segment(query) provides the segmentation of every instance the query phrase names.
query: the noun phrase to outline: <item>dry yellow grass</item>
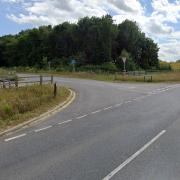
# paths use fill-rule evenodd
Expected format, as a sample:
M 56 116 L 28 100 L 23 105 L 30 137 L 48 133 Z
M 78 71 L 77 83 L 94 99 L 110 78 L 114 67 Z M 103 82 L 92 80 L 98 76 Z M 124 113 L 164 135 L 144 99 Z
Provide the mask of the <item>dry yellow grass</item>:
M 179 70 L 180 72 L 180 61 L 179 63 L 177 62 L 175 63 L 170 63 L 172 70 L 176 70 L 174 71 Z
M 116 82 L 144 82 L 144 75 L 138 76 L 123 76 L 122 74 L 118 74 L 115 79 L 115 75 L 113 74 L 102 73 L 96 74 L 98 73 L 80 72 L 72 72 L 74 73 L 68 72 L 61 72 L 59 73 L 53 73 L 57 76 L 66 77 L 78 78 L 87 79 L 99 80 L 101 81 Z M 153 73 L 148 73 L 148 75 L 152 75 L 153 78 L 153 82 L 176 82 L 180 81 L 180 72 L 157 72 Z
M 16 89 L 15 88 L 11 89 L 0 89 L 0 130 L 7 128 L 7 127 L 15 125 L 25 120 L 27 120 L 42 113 L 43 112 L 65 100 L 69 94 L 69 93 L 68 89 L 62 87 L 58 89 L 58 93 L 56 98 L 54 98 L 53 93 L 53 86 L 51 85 L 45 85 L 41 86 L 37 85 L 33 85 L 31 86 L 23 87 Z

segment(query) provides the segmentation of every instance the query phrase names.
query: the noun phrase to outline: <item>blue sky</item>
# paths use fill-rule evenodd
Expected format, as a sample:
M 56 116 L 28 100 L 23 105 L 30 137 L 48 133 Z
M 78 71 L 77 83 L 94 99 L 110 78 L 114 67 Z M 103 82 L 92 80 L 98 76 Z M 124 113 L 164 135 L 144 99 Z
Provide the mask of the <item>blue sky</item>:
M 64 21 L 77 22 L 78 19 L 85 16 L 96 16 L 100 17 L 106 14 L 111 14 L 113 17 L 115 23 L 121 23 L 123 20 L 128 19 L 136 21 L 139 25 L 142 30 L 146 33 L 146 35 L 154 39 L 155 42 L 157 42 L 160 48 L 159 57 L 164 60 L 171 61 L 175 60 L 180 59 L 180 0 L 102 0 L 104 1 L 98 0 L 0 0 L 0 36 L 8 34 L 15 34 L 23 30 L 30 28 L 37 27 L 41 25 L 49 25 L 47 24 L 55 25 L 63 22 Z

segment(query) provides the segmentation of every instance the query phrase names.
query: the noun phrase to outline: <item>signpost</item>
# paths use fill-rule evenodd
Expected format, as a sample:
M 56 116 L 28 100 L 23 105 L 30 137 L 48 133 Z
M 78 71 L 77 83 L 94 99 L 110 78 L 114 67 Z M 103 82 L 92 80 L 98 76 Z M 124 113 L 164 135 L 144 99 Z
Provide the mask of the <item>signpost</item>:
M 48 61 L 48 68 L 50 72 L 51 70 L 51 61 Z
M 124 65 L 123 73 L 125 76 L 126 68 L 126 62 L 127 58 L 126 57 L 122 57 L 122 58 Z
M 75 72 L 75 68 L 76 60 L 74 59 L 71 60 L 71 64 L 73 67 L 73 72 Z

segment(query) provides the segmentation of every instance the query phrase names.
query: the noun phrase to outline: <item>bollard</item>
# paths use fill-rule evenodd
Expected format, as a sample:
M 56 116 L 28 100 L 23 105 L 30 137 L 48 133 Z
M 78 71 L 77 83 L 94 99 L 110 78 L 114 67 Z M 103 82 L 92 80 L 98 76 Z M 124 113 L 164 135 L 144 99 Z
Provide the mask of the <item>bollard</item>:
M 41 86 L 43 82 L 43 78 L 41 74 L 40 76 L 40 84 Z
M 54 97 L 58 96 L 57 95 L 57 85 L 58 84 L 54 83 Z

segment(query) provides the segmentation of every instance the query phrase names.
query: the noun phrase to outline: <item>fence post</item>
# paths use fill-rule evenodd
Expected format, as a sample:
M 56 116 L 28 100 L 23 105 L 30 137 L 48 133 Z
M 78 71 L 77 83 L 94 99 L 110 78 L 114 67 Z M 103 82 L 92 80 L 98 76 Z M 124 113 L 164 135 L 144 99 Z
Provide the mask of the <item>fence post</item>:
M 51 75 L 51 84 L 53 84 L 53 75 Z
M 18 79 L 16 79 L 15 82 L 15 87 L 18 88 Z
M 54 86 L 54 97 L 58 96 L 57 95 L 57 85 L 55 81 Z
M 40 76 L 40 84 L 41 86 L 43 82 L 43 78 L 41 74 Z
M 11 87 L 11 81 L 9 79 L 8 83 L 9 85 L 9 90 Z

